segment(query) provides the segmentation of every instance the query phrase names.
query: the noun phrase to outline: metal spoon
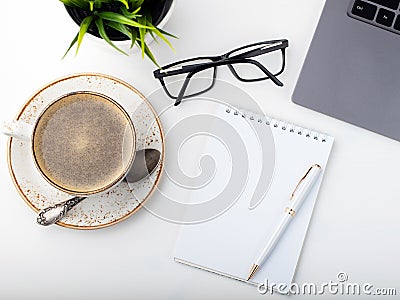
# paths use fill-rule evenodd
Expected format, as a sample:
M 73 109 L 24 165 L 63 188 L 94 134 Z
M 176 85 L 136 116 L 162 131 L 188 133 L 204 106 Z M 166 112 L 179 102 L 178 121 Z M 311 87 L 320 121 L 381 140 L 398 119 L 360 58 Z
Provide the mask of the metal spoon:
M 161 155 L 160 151 L 153 149 L 144 149 L 136 152 L 134 161 L 130 170 L 126 175 L 125 179 L 128 183 L 132 183 L 137 182 L 147 177 L 154 172 L 160 161 Z M 75 197 L 65 201 L 41 210 L 38 214 L 37 219 L 37 223 L 41 225 L 46 226 L 53 224 L 59 221 L 64 218 L 68 211 L 82 201 L 88 197 Z

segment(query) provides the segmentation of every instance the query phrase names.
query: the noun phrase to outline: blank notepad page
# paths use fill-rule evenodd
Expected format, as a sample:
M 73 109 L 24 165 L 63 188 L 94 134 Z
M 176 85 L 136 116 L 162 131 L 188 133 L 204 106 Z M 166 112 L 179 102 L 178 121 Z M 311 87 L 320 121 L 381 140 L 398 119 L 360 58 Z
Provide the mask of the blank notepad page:
M 322 173 L 306 199 L 273 251 L 251 281 L 252 284 L 265 283 L 267 279 L 269 285 L 283 283 L 289 286 L 292 281 L 325 170 L 333 143 L 332 137 L 292 124 L 220 104 L 215 104 L 214 113 L 218 121 L 210 126 L 208 134 L 217 138 L 211 139 L 204 145 L 204 153 L 210 155 L 216 161 L 216 173 L 211 183 L 193 191 L 190 200 L 194 204 L 203 201 L 215 201 L 215 214 L 210 213 L 209 218 L 189 225 L 182 225 L 180 236 L 176 245 L 175 260 L 239 280 L 246 280 L 250 268 L 278 225 L 284 213 L 284 209 L 290 204 L 290 196 L 300 179 L 313 164 L 319 164 L 322 168 Z M 217 139 L 221 133 L 216 127 L 221 120 L 230 126 L 224 130 L 232 129 L 234 133 Z M 242 153 L 240 159 L 234 149 L 226 151 L 223 140 L 228 137 L 225 144 L 229 145 L 234 137 L 241 139 L 235 143 Z M 235 190 L 235 199 L 227 199 L 226 195 L 231 196 L 229 191 L 222 189 L 231 184 L 230 190 Z M 233 172 L 241 172 L 242 179 Z

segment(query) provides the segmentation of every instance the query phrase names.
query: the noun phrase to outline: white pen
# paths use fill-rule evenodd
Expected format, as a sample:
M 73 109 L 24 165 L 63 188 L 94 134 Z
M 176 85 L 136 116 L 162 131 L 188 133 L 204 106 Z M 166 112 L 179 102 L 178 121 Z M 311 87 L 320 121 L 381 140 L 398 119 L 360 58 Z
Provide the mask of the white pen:
M 317 164 L 313 164 L 310 168 L 306 173 L 300 180 L 292 194 L 290 198 L 292 202 L 291 206 L 286 208 L 284 211 L 284 215 L 279 225 L 268 242 L 266 244 L 261 253 L 255 262 L 252 266 L 249 273 L 247 280 L 249 280 L 253 277 L 265 260 L 269 255 L 283 234 L 287 226 L 295 215 L 297 210 L 298 210 L 305 199 L 314 185 L 319 175 L 321 170 L 321 166 Z

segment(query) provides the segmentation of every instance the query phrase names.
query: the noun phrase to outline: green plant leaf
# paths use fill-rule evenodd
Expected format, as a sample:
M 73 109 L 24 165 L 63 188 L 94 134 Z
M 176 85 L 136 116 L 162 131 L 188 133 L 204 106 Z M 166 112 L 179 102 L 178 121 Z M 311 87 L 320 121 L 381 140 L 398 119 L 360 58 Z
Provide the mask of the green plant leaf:
M 132 42 L 130 48 L 134 48 L 132 47 L 134 46 L 137 39 L 137 31 L 133 28 L 131 28 L 132 38 Z
M 77 42 L 79 33 L 77 33 L 75 37 L 72 41 L 70 45 L 62 58 L 63 60 L 65 57 L 73 46 L 75 46 L 73 45 Z
M 151 27 L 141 24 L 130 19 L 120 14 L 112 12 L 105 11 L 103 12 L 98 12 L 96 15 L 103 19 L 131 26 L 145 29 L 151 29 Z
M 145 52 L 145 38 L 146 30 L 144 28 L 140 27 L 138 29 L 139 31 L 140 45 L 142 56 L 142 58 L 144 58 Z M 146 24 L 146 18 L 144 17 L 140 17 L 139 19 L 138 17 L 138 22 L 142 24 Z
M 129 12 L 126 8 L 122 6 L 120 10 L 121 10 L 122 14 L 126 17 L 131 19 L 136 18 L 141 16 L 142 15 L 138 15 L 139 10 L 140 12 L 141 7 L 137 8 L 135 11 L 131 12 Z
M 122 3 L 125 5 L 126 9 L 129 9 L 129 4 L 127 0 L 114 0 Z
M 142 42 L 138 40 L 137 43 L 139 48 L 143 48 L 145 49 L 145 53 L 148 58 L 159 68 L 161 68 L 157 62 L 153 54 L 150 49 L 147 45 L 146 43 L 142 44 L 140 43 Z
M 115 0 L 94 0 L 94 6 L 96 9 L 100 9 L 101 8 L 103 3 L 111 3 Z
M 80 29 L 78 34 L 77 45 L 76 53 L 77 55 L 81 44 L 83 40 L 83 38 L 92 22 L 93 18 L 93 16 L 89 16 L 85 18 L 84 18 L 82 22 L 81 21 Z
M 137 39 L 132 36 L 132 32 L 124 25 L 119 23 L 109 21 L 105 23 L 110 27 L 122 33 L 127 36 L 130 40 L 134 40 Z
M 168 32 L 156 27 L 161 33 L 167 36 L 178 39 L 180 38 Z
M 111 41 L 106 32 L 104 26 L 103 20 L 99 18 L 98 17 L 95 21 L 95 23 L 98 29 L 100 36 L 111 46 L 118 51 L 126 55 L 128 55 L 128 54 L 119 48 Z
M 145 42 L 144 47 L 146 56 L 159 68 L 161 68 L 159 64 L 157 62 L 153 54 Z
M 153 26 L 151 30 L 152 31 L 161 39 L 175 52 L 175 50 L 172 45 L 169 41 L 156 27 L 151 24 L 147 24 Z
M 155 37 L 154 32 L 150 30 L 149 32 L 153 40 L 158 44 L 159 43 L 157 39 L 156 40 L 156 35 Z
M 84 10 L 88 10 L 89 8 L 89 3 L 83 0 L 58 0 L 61 2 L 65 5 L 70 7 L 74 7 L 79 8 Z
M 89 5 L 90 12 L 91 11 L 95 10 L 94 9 L 94 1 L 88 1 Z
M 131 41 L 130 49 L 131 48 L 133 48 L 137 38 L 137 33 L 135 29 L 134 28 L 130 28 L 127 26 L 119 23 L 108 21 L 106 24 L 111 27 L 127 36 Z
M 142 6 L 142 5 L 144 1 L 145 0 L 127 0 L 132 4 L 131 7 L 135 6 L 133 7 L 138 7 Z

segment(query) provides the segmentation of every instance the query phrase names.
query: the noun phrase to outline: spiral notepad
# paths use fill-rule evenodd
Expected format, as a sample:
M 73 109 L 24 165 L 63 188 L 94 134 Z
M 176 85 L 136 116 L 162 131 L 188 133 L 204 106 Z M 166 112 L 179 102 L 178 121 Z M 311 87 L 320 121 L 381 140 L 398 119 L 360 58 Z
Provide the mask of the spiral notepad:
M 283 284 L 288 287 L 278 290 L 285 293 L 293 279 L 313 210 L 333 143 L 333 138 L 328 135 L 284 121 L 256 114 L 229 106 L 216 105 L 213 113 L 219 121 L 211 125 L 208 134 L 218 137 L 225 134 L 219 129 L 223 123 L 229 124 L 224 131 L 232 129 L 233 134 L 220 137 L 228 145 L 234 140 L 239 139 L 233 147 L 240 148 L 242 155 L 238 160 L 234 149 L 230 151 L 232 172 L 242 165 L 246 183 L 236 200 L 225 210 L 206 220 L 189 225 L 182 225 L 181 233 L 177 243 L 174 259 L 179 262 L 239 280 L 245 281 L 251 265 L 277 226 L 284 210 L 289 203 L 289 198 L 300 179 L 310 166 L 317 163 L 322 166 L 322 173 L 309 195 L 271 254 L 250 283 L 254 284 L 265 283 L 271 286 Z M 227 161 L 227 154 L 217 144 L 221 141 L 210 141 L 204 147 L 204 153 L 210 153 L 215 161 Z M 233 175 L 219 178 L 217 174 L 213 179 L 216 183 L 209 188 L 214 189 L 231 184 L 233 190 L 235 185 L 231 183 Z M 210 191 L 206 188 L 194 191 L 190 198 L 193 203 L 198 203 L 202 198 L 210 195 Z M 224 193 L 229 194 L 226 190 L 216 191 L 217 197 L 214 201 L 221 204 L 224 200 Z M 226 173 L 229 165 L 226 163 L 220 168 Z

